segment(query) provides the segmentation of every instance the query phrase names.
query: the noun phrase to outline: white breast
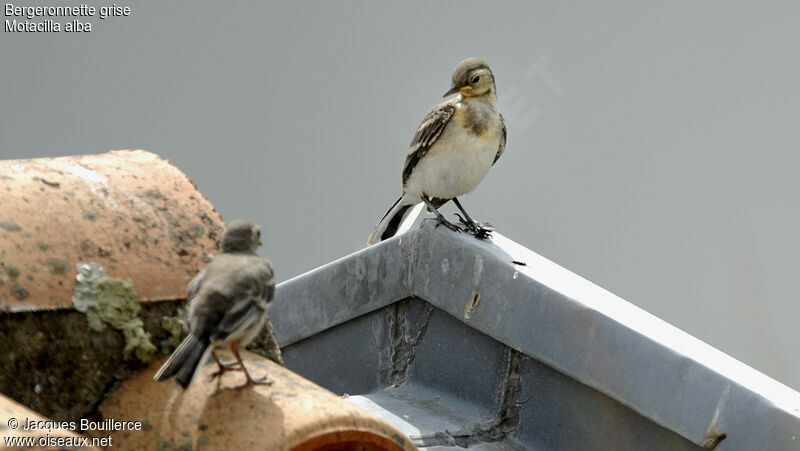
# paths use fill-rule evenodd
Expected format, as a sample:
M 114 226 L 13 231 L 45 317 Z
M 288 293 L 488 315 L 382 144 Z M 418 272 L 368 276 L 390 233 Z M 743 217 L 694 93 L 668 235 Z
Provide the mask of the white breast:
M 495 159 L 501 140 L 501 130 L 498 113 L 492 108 L 485 113 L 491 114 L 490 124 L 482 134 L 476 136 L 471 129 L 464 128 L 465 112 L 457 109 L 448 125 L 428 152 L 417 164 L 405 184 L 405 194 L 412 196 L 426 196 L 447 199 L 460 196 L 473 190 L 487 174 Z M 464 108 L 461 103 L 456 108 Z

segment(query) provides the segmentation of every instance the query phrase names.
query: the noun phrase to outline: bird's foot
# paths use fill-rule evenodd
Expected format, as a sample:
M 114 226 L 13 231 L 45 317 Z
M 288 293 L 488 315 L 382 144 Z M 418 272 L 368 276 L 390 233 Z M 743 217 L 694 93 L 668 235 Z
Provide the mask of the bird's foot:
M 454 214 L 459 218 L 459 222 L 463 228 L 460 230 L 473 234 L 476 238 L 481 239 L 491 239 L 491 232 L 496 231 L 490 223 L 476 223 L 463 217 L 458 213 Z
M 217 362 L 218 364 L 218 370 L 211 374 L 209 380 L 213 380 L 215 378 L 219 377 L 228 371 L 241 371 L 242 369 L 238 362 L 228 363 Z
M 219 362 L 219 366 L 226 369 L 227 370 L 241 370 L 241 365 L 237 362 L 233 362 L 229 363 Z
M 462 229 L 448 221 L 442 216 L 437 218 L 437 223 L 435 227 L 439 227 L 437 226 L 442 225 L 444 226 L 451 231 L 459 233 L 462 232 Z
M 482 239 L 488 240 L 492 238 L 491 232 L 495 230 L 490 224 L 486 223 L 477 223 L 477 229 L 474 234 L 475 238 Z
M 460 214 L 458 213 L 454 213 L 454 215 L 458 217 L 459 221 L 459 223 L 461 226 L 461 230 L 467 232 L 474 233 L 476 229 L 476 225 L 474 223 L 467 220 Z
M 267 379 L 266 375 L 258 378 L 252 378 L 246 373 L 247 377 L 247 381 L 242 385 L 235 387 L 236 390 L 240 390 L 249 386 L 254 385 L 260 385 L 271 386 L 273 382 Z
M 209 381 L 210 381 L 222 375 L 225 371 L 220 369 L 214 372 L 209 375 Z

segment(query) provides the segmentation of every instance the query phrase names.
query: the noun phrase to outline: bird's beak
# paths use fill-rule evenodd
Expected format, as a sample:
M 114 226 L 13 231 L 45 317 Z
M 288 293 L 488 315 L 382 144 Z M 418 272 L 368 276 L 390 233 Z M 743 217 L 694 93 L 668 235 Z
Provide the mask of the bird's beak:
M 473 90 L 472 86 L 468 85 L 464 85 L 466 86 L 457 87 L 453 87 L 448 91 L 445 93 L 443 97 L 447 97 L 458 92 L 463 94 L 464 93 Z
M 459 92 L 460 88 L 453 86 L 455 87 L 452 87 L 442 96 L 445 97 L 445 98 L 458 92 Z

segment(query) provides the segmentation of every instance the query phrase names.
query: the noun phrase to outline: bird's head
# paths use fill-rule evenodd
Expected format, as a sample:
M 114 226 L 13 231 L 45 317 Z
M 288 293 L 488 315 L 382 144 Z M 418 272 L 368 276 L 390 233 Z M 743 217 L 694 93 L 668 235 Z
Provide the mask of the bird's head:
M 493 74 L 486 62 L 478 58 L 468 58 L 457 65 L 453 73 L 451 88 L 444 94 L 444 98 L 456 93 L 460 93 L 465 97 L 476 97 L 495 91 L 495 83 Z
M 221 252 L 225 253 L 248 252 L 254 252 L 262 244 L 261 239 L 261 232 L 259 226 L 247 220 L 236 220 L 229 223 L 222 237 L 221 244 Z

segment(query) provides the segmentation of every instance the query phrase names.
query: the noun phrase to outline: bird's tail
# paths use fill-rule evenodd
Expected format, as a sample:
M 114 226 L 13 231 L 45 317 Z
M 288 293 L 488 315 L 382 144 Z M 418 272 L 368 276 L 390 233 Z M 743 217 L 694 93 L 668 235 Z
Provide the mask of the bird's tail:
M 418 202 L 410 201 L 404 196 L 397 200 L 373 229 L 367 240 L 367 245 L 371 245 L 392 237 L 399 233 L 403 233 L 409 229 L 421 211 L 422 203 Z
M 177 382 L 184 388 L 188 387 L 195 377 L 200 367 L 205 363 L 212 349 L 209 343 L 205 343 L 195 336 L 189 333 L 155 375 L 153 380 L 162 381 L 176 374 L 177 374 Z

